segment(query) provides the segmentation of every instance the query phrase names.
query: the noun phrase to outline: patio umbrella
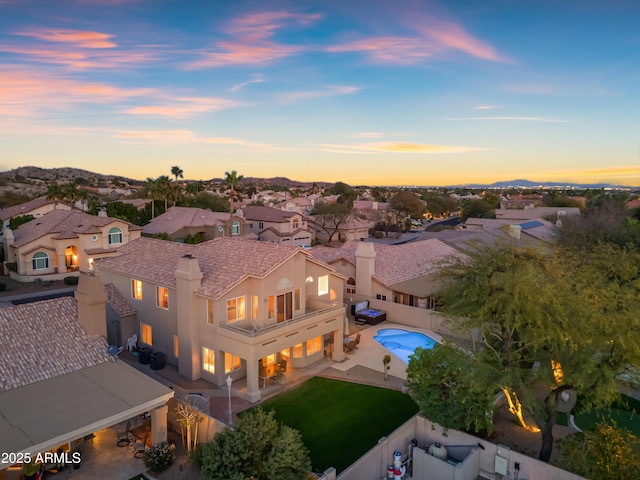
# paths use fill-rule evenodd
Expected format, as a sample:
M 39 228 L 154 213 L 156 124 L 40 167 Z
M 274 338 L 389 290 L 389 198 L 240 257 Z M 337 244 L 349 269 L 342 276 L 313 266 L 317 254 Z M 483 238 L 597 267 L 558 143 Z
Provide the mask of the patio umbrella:
M 344 318 L 344 336 L 348 336 L 350 332 L 349 331 L 349 320 L 347 315 L 345 315 Z

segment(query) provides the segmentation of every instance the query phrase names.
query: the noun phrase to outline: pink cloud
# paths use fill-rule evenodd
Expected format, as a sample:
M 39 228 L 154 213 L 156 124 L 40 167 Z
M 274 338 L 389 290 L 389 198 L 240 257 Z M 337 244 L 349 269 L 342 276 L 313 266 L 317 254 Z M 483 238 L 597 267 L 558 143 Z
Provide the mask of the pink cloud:
M 276 12 L 263 12 L 248 15 L 235 19 L 225 28 L 225 32 L 231 35 L 231 40 L 218 42 L 214 51 L 204 51 L 199 53 L 200 59 L 187 64 L 187 68 L 202 68 L 238 64 L 265 64 L 292 55 L 304 49 L 298 45 L 290 45 L 278 43 L 270 39 L 274 36 L 276 31 L 293 24 L 305 26 L 321 18 L 321 14 L 300 14 L 283 11 Z
M 422 40 L 403 37 L 398 37 L 388 36 L 386 37 L 376 37 L 348 42 L 340 45 L 334 45 L 327 48 L 327 52 L 362 52 L 375 61 L 385 63 L 406 64 L 415 63 L 431 56 L 427 46 Z
M 50 42 L 70 44 L 80 48 L 98 49 L 115 48 L 117 44 L 108 40 L 114 35 L 99 32 L 63 29 L 38 29 L 38 30 L 19 32 L 15 33 L 18 35 L 31 37 Z
M 360 89 L 359 87 L 349 86 L 333 86 L 317 90 L 297 91 L 285 93 L 278 95 L 279 100 L 286 102 L 293 102 L 313 98 L 317 98 L 331 96 L 352 94 L 357 93 Z
M 92 103 L 110 103 L 139 96 L 157 94 L 153 89 L 124 89 L 99 82 L 84 82 L 72 80 L 61 76 L 56 76 L 42 70 L 4 66 L 0 66 L 0 110 L 4 115 L 19 116 L 38 116 L 50 111 L 67 110 L 81 104 Z
M 276 146 L 270 144 L 253 142 L 237 138 L 227 137 L 215 137 L 199 136 L 195 131 L 185 129 L 161 130 L 126 130 L 120 131 L 115 134 L 116 137 L 132 141 L 143 141 L 164 144 L 187 143 L 201 143 L 223 145 L 231 145 L 262 149 L 270 149 Z
M 184 98 L 176 98 L 166 104 L 160 105 L 149 105 L 133 107 L 125 111 L 126 113 L 138 115 L 165 116 L 176 118 L 184 118 L 203 113 L 236 107 L 242 104 L 231 100 L 220 98 L 186 97 Z
M 487 150 L 483 148 L 454 146 L 448 145 L 424 144 L 404 142 L 389 142 L 387 143 L 373 143 L 353 145 L 321 144 L 317 145 L 325 151 L 335 153 L 368 154 L 385 152 L 398 153 L 444 154 L 453 153 L 462 153 Z

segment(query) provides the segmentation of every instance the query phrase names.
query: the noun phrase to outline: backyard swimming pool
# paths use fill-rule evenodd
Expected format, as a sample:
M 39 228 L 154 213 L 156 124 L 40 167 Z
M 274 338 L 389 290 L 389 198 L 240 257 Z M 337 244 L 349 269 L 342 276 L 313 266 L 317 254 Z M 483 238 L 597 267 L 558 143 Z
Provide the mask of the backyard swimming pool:
M 414 352 L 416 348 L 421 347 L 425 349 L 432 349 L 436 342 L 425 334 L 417 332 L 412 332 L 401 329 L 391 328 L 379 330 L 373 338 L 379 343 L 389 350 L 397 357 L 401 359 L 404 363 L 408 364 L 409 356 Z

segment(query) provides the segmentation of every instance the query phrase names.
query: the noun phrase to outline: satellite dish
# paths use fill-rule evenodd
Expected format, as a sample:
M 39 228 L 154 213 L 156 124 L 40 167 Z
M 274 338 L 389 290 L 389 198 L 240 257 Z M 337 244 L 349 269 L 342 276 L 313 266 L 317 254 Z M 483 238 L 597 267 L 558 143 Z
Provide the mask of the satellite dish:
M 122 352 L 123 348 L 123 346 L 118 347 L 115 345 L 109 345 L 107 348 L 107 352 L 111 357 L 113 362 L 115 362 L 118 355 Z

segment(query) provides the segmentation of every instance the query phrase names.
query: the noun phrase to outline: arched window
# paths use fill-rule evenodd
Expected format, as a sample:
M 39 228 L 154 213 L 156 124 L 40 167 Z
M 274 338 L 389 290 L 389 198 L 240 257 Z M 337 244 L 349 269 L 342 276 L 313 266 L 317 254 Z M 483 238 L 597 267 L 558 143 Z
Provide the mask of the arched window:
M 44 252 L 38 252 L 33 255 L 32 260 L 32 267 L 34 270 L 47 269 L 49 268 L 49 256 Z
M 354 277 L 350 277 L 347 281 L 346 293 L 349 294 L 355 294 L 356 292 L 356 284 L 355 279 L 352 278 Z
M 118 227 L 114 227 L 109 230 L 109 234 L 108 241 L 109 245 L 116 244 L 121 244 L 123 241 L 123 237 L 122 230 Z
M 237 221 L 233 221 L 232 224 L 232 235 L 239 235 L 240 233 L 240 223 Z

